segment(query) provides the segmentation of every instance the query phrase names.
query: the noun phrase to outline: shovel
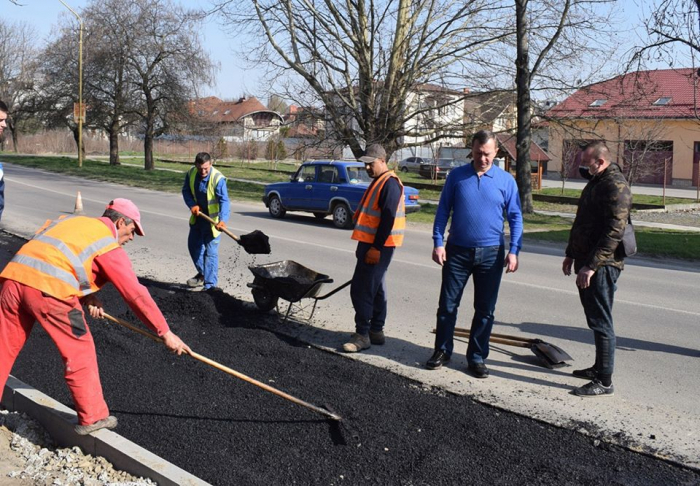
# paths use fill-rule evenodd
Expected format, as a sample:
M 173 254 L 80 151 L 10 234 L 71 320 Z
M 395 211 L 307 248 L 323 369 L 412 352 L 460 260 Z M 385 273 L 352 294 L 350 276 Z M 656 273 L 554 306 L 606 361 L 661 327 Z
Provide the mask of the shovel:
M 540 361 L 546 368 L 553 369 L 567 366 L 566 361 L 573 361 L 573 358 L 567 353 L 556 345 L 534 338 L 524 338 L 505 334 L 491 333 L 490 342 L 500 344 L 524 348 L 528 348 L 538 357 Z M 470 336 L 470 329 L 456 327 L 454 334 L 457 336 L 466 337 Z
M 257 230 L 239 237 L 226 228 L 223 228 L 222 231 L 235 240 L 238 244 L 242 246 L 247 253 L 252 254 L 269 254 L 271 250 L 269 243 L 269 237 L 262 232 Z M 199 211 L 198 216 L 215 225 L 215 221 L 207 215 Z
M 292 402 L 305 407 L 325 416 L 327 419 L 338 422 L 342 420 L 340 416 L 324 408 L 319 407 L 295 397 L 230 368 L 223 365 L 200 354 L 191 351 L 184 353 L 189 355 L 193 358 L 247 382 L 252 384 Z M 145 336 L 157 342 L 162 342 L 161 338 L 149 332 L 139 328 L 127 322 L 112 316 L 104 312 L 104 318 Z

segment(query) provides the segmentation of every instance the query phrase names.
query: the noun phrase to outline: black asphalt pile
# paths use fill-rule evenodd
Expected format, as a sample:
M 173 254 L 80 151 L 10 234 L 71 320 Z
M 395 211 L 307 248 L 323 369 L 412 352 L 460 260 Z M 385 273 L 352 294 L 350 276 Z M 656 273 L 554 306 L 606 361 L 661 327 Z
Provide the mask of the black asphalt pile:
M 601 442 L 566 429 L 560 429 L 473 402 L 470 398 L 451 395 L 380 369 L 318 349 L 263 328 L 271 317 L 249 309 L 228 295 L 189 291 L 145 281 L 175 331 L 198 353 L 313 404 L 327 407 L 345 418 L 338 428 L 324 417 L 188 357 L 178 357 L 167 352 L 164 347 L 132 331 L 106 321 L 91 321 L 90 325 L 96 341 L 104 390 L 112 412 L 119 418 L 118 433 L 214 485 L 289 485 L 293 484 L 412 485 L 462 484 L 599 485 L 700 484 L 700 474 L 656 459 Z M 67 405 L 73 406 L 63 380 L 60 357 L 44 331 L 36 327 L 12 374 Z M 136 320 L 110 286 L 99 293 L 108 313 L 135 324 Z

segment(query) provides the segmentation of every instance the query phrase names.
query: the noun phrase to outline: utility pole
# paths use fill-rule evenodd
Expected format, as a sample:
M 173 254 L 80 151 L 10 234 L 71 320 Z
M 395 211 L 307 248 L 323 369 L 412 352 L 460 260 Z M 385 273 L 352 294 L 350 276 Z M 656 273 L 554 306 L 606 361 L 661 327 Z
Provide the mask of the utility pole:
M 79 32 L 79 51 L 78 68 L 79 74 L 78 97 L 79 98 L 77 112 L 74 108 L 74 116 L 77 120 L 78 126 L 78 167 L 82 167 L 83 163 L 83 152 L 82 129 L 85 116 L 85 109 L 82 98 L 83 80 L 83 70 L 82 61 L 83 57 L 82 53 L 83 39 L 83 20 L 73 9 L 62 0 L 58 0 L 78 19 L 80 25 Z

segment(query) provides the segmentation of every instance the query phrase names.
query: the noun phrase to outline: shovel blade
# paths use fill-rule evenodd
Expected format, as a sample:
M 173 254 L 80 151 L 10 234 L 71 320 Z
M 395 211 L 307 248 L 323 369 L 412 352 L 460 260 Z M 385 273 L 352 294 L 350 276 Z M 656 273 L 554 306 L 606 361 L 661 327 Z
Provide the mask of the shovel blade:
M 247 253 L 252 254 L 269 254 L 271 250 L 269 243 L 269 237 L 259 230 L 256 230 L 248 234 L 242 235 L 237 240 Z
M 566 361 L 573 361 L 573 358 L 567 353 L 557 346 L 550 343 L 540 341 L 532 344 L 531 349 L 533 353 L 537 356 L 546 367 L 552 369 L 567 366 Z

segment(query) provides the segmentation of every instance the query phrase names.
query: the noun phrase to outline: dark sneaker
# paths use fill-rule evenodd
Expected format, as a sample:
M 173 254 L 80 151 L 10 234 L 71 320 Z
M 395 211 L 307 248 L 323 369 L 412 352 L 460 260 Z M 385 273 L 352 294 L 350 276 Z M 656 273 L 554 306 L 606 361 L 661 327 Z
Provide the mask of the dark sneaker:
M 79 435 L 87 435 L 98 430 L 103 429 L 113 429 L 117 427 L 117 418 L 113 416 L 109 416 L 89 425 L 76 425 L 74 431 Z
M 444 365 L 450 362 L 451 357 L 445 352 L 441 350 L 436 350 L 429 360 L 428 360 L 426 364 L 426 368 L 432 370 L 440 369 Z
M 202 289 L 202 291 L 212 294 L 223 293 L 223 289 L 219 288 L 221 287 L 211 286 L 213 287 L 210 287 Z
M 342 347 L 345 352 L 350 353 L 354 353 L 370 348 L 370 344 L 371 345 L 369 336 L 365 336 L 357 333 L 354 333 L 351 337 L 349 342 L 345 343 Z
M 468 370 L 471 375 L 475 377 L 481 379 L 486 379 L 489 375 L 489 371 L 484 363 L 473 363 L 468 365 Z
M 198 274 L 195 276 L 187 280 L 187 286 L 193 288 L 200 287 L 204 285 L 204 279 L 202 274 Z
M 369 331 L 369 335 L 370 343 L 374 345 L 384 345 L 385 343 L 385 336 L 383 332 L 384 331 Z
M 608 397 L 614 395 L 614 387 L 612 384 L 608 387 L 604 386 L 599 380 L 595 379 L 594 380 L 585 385 L 576 389 L 571 392 L 576 396 L 588 398 L 591 397 Z
M 591 380 L 597 378 L 597 373 L 594 367 L 578 370 L 573 370 L 572 375 L 578 378 L 586 379 Z

